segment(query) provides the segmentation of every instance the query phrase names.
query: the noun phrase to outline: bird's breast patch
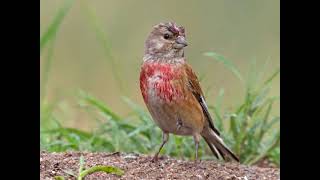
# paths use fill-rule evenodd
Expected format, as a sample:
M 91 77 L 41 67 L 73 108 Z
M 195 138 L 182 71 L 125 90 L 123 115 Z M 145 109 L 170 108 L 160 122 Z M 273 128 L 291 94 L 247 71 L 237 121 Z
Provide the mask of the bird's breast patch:
M 158 99 L 166 102 L 170 102 L 174 99 L 181 97 L 181 90 L 174 85 L 174 81 L 179 78 L 180 74 L 181 74 L 179 70 L 175 65 L 162 63 L 145 63 L 142 67 L 140 77 L 140 86 L 143 97 L 145 102 L 147 102 L 151 97 L 154 101 L 154 99 Z

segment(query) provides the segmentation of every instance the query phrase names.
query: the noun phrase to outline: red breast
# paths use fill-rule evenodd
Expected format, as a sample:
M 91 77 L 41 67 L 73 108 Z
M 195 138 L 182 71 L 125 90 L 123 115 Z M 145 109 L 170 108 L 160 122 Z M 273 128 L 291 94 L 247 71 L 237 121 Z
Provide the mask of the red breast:
M 152 87 L 152 90 L 155 90 L 155 94 L 163 100 L 169 102 L 176 97 L 182 96 L 181 95 L 181 91 L 179 91 L 179 88 L 175 88 L 174 80 L 178 79 L 181 74 L 178 67 L 176 65 L 172 64 L 153 62 L 145 62 L 142 66 L 140 74 L 140 88 L 145 102 L 147 103 L 148 101 L 148 92 Z

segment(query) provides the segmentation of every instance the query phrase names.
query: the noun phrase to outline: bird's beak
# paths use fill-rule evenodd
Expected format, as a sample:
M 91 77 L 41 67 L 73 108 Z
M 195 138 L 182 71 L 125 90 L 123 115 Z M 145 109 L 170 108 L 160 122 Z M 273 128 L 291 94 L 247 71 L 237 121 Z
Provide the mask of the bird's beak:
M 186 37 L 180 36 L 178 36 L 176 42 L 178 45 L 179 46 L 181 46 L 181 48 L 186 47 L 188 44 L 185 38 Z

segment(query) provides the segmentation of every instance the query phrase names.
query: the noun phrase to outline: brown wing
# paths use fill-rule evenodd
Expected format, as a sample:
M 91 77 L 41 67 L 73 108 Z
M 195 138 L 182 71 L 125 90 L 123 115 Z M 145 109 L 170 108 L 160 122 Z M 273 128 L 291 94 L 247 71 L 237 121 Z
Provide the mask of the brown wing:
M 188 81 L 188 86 L 192 93 L 196 98 L 200 104 L 204 113 L 205 116 L 209 123 L 209 125 L 216 134 L 220 136 L 220 132 L 214 126 L 212 118 L 208 110 L 203 93 L 200 86 L 198 79 L 196 75 L 193 71 L 191 67 L 191 66 L 186 63 L 185 64 L 185 71 L 187 75 Z

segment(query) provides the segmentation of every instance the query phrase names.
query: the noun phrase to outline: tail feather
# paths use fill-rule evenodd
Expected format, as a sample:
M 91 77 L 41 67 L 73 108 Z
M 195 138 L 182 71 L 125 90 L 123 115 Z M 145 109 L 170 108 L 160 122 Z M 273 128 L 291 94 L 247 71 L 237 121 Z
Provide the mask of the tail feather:
M 214 155 L 219 159 L 218 154 L 219 154 L 225 161 L 227 156 L 230 157 L 236 161 L 239 162 L 239 158 L 225 145 L 223 141 L 214 131 L 209 128 L 205 128 L 201 134 L 209 146 Z
M 203 136 L 203 137 L 207 143 L 212 152 L 218 160 L 219 159 L 220 159 L 218 150 L 213 146 L 207 138 Z

